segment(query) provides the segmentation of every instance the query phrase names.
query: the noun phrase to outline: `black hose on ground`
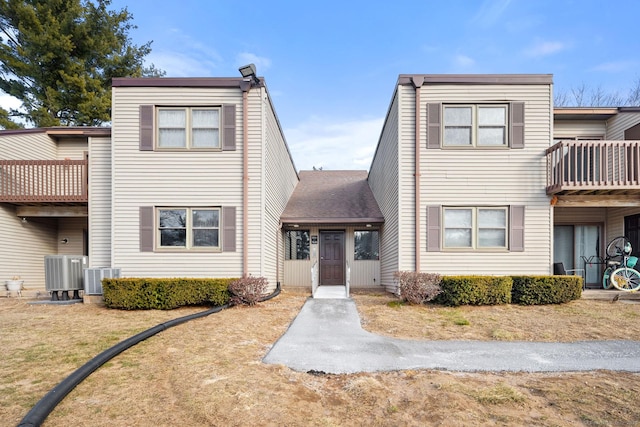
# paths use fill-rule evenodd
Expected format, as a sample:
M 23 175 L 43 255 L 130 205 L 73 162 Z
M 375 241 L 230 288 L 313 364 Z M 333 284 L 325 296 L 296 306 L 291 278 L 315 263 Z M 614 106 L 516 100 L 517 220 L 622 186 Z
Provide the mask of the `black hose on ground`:
M 221 311 L 231 306 L 231 304 L 225 304 L 225 305 L 214 307 L 205 311 L 181 317 L 162 323 L 129 338 L 104 351 L 79 368 L 61 382 L 45 395 L 26 415 L 18 425 L 18 427 L 39 427 L 60 402 L 79 384 L 97 369 L 116 356 L 139 343 L 169 328 L 179 325 L 188 321 L 207 316 Z M 260 301 L 265 301 L 271 299 L 280 294 L 280 283 L 278 283 L 275 292 L 260 299 Z

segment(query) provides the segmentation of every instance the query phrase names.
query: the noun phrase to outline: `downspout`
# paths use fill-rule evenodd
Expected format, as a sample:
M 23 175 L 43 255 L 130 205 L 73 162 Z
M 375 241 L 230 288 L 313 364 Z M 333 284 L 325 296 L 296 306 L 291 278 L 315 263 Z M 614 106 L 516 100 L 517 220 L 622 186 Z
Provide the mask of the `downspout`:
M 275 234 L 276 234 L 275 238 L 276 242 L 276 279 L 277 285 L 279 288 L 280 282 L 280 238 L 282 230 L 282 221 L 279 221 L 279 225 L 277 230 Z
M 248 183 L 249 179 L 248 164 L 248 93 L 251 88 L 252 84 L 251 80 L 244 80 L 240 86 L 243 93 L 243 119 L 242 117 L 243 125 L 243 203 L 243 256 L 243 277 L 248 277 Z
M 415 90 L 415 116 L 414 120 L 415 126 L 415 148 L 414 161 L 415 167 L 414 172 L 415 186 L 415 194 L 414 198 L 415 202 L 415 234 L 415 271 L 420 272 L 420 251 L 421 247 L 420 216 L 420 208 L 421 204 L 420 195 L 420 154 L 421 152 L 420 147 L 421 143 L 420 132 L 420 91 L 424 81 L 424 76 L 412 76 L 411 81 Z

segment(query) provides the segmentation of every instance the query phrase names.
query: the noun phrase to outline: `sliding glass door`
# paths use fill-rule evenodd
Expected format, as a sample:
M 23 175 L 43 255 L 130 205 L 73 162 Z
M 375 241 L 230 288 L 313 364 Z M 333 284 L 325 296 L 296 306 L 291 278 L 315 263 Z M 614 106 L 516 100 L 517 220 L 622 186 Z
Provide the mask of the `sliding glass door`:
M 585 269 L 585 283 L 590 284 L 599 284 L 601 276 L 601 264 L 595 263 L 598 261 L 598 257 L 602 256 L 600 239 L 601 233 L 601 226 L 597 225 L 556 225 L 554 228 L 554 263 L 558 262 L 562 262 L 566 269 Z M 591 264 L 585 263 L 585 259 L 593 261 Z

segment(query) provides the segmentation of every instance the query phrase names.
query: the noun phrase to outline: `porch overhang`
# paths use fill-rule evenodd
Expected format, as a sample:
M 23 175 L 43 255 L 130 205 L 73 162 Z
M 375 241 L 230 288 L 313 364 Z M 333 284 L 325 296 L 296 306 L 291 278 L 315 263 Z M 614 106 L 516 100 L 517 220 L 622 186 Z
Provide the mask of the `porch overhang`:
M 378 225 L 384 223 L 384 218 L 377 217 L 367 218 L 351 218 L 329 217 L 290 217 L 284 218 L 284 217 L 280 219 L 284 227 L 303 224 L 308 225 L 317 225 L 346 224 L 353 225 L 364 224 L 362 225 L 370 224 L 374 224 Z
M 56 205 L 49 204 L 35 205 L 21 205 L 16 207 L 16 216 L 21 217 L 44 217 L 48 218 L 73 217 L 81 218 L 82 217 L 88 217 L 88 204 L 80 204 L 72 205 L 74 204 Z
M 557 207 L 640 207 L 640 195 L 616 195 L 612 194 L 606 195 L 588 195 L 572 194 L 570 195 L 557 195 L 552 198 L 552 204 Z

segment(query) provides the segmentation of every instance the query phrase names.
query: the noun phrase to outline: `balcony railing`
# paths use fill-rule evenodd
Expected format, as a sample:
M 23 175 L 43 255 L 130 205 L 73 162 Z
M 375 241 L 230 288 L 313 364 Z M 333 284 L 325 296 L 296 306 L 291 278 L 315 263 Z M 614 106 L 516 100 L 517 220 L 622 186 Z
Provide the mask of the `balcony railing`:
M 87 187 L 88 177 L 86 160 L 0 160 L 0 202 L 21 203 L 55 203 L 88 202 Z
M 640 190 L 640 141 L 584 141 L 571 140 L 559 142 L 546 150 L 547 162 L 547 194 L 570 193 L 585 193 L 597 191 L 620 192 L 636 191 Z

